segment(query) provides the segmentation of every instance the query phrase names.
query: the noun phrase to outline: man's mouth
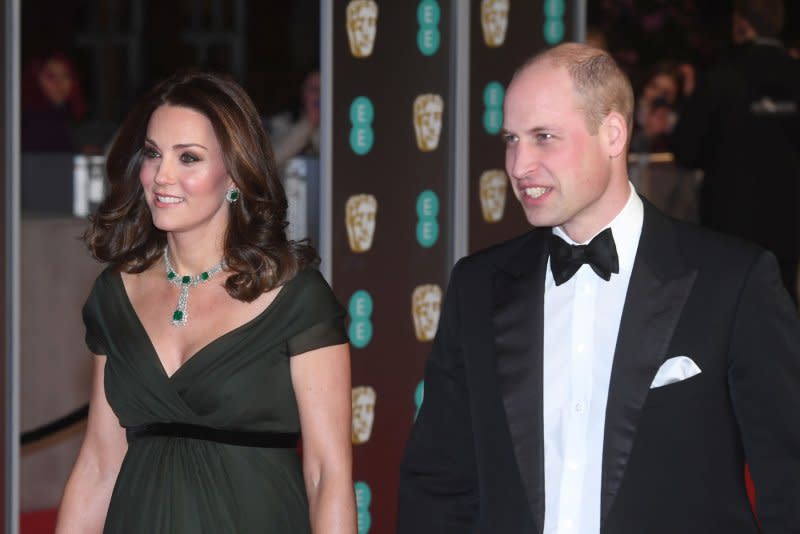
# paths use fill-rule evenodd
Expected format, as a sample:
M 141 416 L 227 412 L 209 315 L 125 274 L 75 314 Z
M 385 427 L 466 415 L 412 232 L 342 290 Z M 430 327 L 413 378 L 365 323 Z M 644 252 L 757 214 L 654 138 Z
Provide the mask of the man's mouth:
M 528 187 L 523 189 L 524 193 L 528 196 L 532 198 L 537 199 L 550 190 L 546 187 Z

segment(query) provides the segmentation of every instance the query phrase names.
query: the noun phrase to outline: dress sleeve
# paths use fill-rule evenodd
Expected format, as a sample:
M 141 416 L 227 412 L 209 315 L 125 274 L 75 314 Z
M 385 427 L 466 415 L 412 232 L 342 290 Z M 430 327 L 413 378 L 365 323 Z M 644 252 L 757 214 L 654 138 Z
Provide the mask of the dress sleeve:
M 344 324 L 346 311 L 337 300 L 324 278 L 316 270 L 310 269 L 297 275 L 301 278 L 295 282 L 302 284 L 297 301 L 297 312 L 294 319 L 298 324 L 294 334 L 288 339 L 288 351 L 290 357 L 323 347 L 346 343 L 348 339 Z
M 100 305 L 102 301 L 99 294 L 101 291 L 100 287 L 101 279 L 106 273 L 102 273 L 95 281 L 88 297 L 83 307 L 82 312 L 83 321 L 86 329 L 85 338 L 86 345 L 93 354 L 104 355 L 108 352 L 106 343 L 101 326 L 101 321 L 102 313 Z

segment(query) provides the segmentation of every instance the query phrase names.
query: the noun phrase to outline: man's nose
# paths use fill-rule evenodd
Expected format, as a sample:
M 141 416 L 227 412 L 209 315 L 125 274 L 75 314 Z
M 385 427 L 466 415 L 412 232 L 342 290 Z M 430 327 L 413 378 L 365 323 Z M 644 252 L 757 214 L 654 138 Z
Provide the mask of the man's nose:
M 526 146 L 525 144 L 520 143 L 509 151 L 507 164 L 510 177 L 519 180 L 533 173 L 538 167 L 540 161 L 538 152 L 535 147 Z

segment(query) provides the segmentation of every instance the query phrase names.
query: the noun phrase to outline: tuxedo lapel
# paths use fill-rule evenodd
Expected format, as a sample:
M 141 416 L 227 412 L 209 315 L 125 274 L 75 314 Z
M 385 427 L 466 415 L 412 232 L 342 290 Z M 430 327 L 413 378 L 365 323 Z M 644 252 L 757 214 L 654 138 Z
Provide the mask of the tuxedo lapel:
M 493 280 L 493 327 L 498 385 L 502 399 L 516 459 L 531 513 L 538 532 L 542 531 L 544 518 L 544 471 L 542 396 L 542 373 L 544 286 L 547 257 L 546 232 L 534 231 L 507 264 L 499 265 Z
M 685 268 L 676 243 L 673 224 L 644 200 L 645 207 L 643 228 L 625 302 L 618 335 L 610 381 L 604 436 L 602 476 L 601 522 L 605 520 L 619 489 L 635 438 L 638 423 L 653 377 L 667 355 L 668 346 L 695 279 L 696 271 Z

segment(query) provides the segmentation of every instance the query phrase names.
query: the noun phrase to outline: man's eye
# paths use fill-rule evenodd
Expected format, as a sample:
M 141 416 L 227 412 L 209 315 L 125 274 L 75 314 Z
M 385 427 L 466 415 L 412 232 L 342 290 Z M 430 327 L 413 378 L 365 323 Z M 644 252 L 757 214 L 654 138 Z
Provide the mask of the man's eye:
M 186 163 L 193 163 L 199 161 L 199 158 L 193 154 L 189 153 L 183 153 L 180 157 L 181 162 Z
M 511 134 L 502 134 L 501 138 L 504 144 L 511 144 L 515 143 L 518 139 L 517 135 Z
M 539 141 L 548 141 L 554 138 L 553 134 L 547 133 L 538 133 L 536 137 L 538 142 Z

